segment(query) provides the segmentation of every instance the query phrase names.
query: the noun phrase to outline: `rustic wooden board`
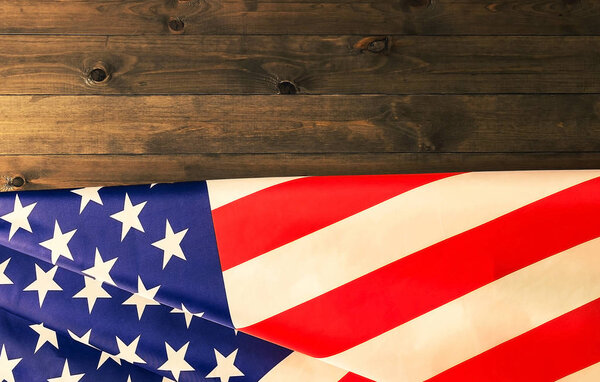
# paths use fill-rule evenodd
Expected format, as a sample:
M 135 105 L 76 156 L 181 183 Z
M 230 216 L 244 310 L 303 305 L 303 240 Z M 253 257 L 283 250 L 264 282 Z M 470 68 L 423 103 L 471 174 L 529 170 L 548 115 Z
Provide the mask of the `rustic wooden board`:
M 495 170 L 600 168 L 600 1 L 590 0 L 105 0 L 0 1 L 0 188 L 11 189 L 25 179 L 24 189 L 126 184 L 236 177 Z
M 153 155 L 37 155 L 0 156 L 0 183 L 5 183 L 3 190 L 24 190 L 79 187 L 99 185 L 144 184 L 155 182 L 169 182 L 224 178 L 306 175 L 333 175 L 471 171 L 484 170 L 572 169 L 600 168 L 600 153 L 566 153 L 559 155 L 552 153 L 474 153 L 470 154 L 442 153 L 393 153 L 303 154 L 239 154 Z M 14 177 L 23 177 L 26 182 L 22 187 L 5 186 Z
M 270 94 L 293 91 L 305 94 L 366 94 L 535 93 L 600 93 L 600 67 L 597 53 L 600 49 L 600 37 L 453 36 L 389 36 L 387 42 L 382 37 L 346 36 L 141 36 L 0 36 L 0 94 Z M 111 77 L 99 84 L 90 82 L 87 76 L 99 61 Z M 281 87 L 281 81 L 290 81 L 294 84 Z M 373 54 L 369 49 L 382 51 Z
M 430 151 L 452 153 L 467 152 L 552 152 L 600 151 L 600 95 L 396 96 L 188 96 L 0 96 L 0 154 L 199 154 L 222 153 L 244 154 L 251 153 L 330 153 L 417 152 Z
M 20 0 L 0 2 L 0 33 L 31 33 L 121 35 L 170 33 L 167 25 L 170 17 L 180 17 L 184 22 L 184 31 L 188 34 L 366 34 L 477 35 L 589 35 L 600 34 L 600 3 L 596 0 L 500 0 L 492 1 L 470 0 L 299 0 L 84 0 Z

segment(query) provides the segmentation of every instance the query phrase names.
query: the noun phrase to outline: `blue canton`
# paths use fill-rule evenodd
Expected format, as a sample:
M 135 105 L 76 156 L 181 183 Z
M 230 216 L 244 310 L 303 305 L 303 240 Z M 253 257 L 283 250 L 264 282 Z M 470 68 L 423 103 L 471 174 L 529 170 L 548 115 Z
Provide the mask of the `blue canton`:
M 118 382 L 173 381 L 204 381 L 227 382 L 257 381 L 289 354 L 289 350 L 238 332 L 232 328 L 214 234 L 206 182 L 10 193 L 0 194 L 0 347 L 0 381 L 17 382 L 47 381 L 51 382 L 102 381 Z

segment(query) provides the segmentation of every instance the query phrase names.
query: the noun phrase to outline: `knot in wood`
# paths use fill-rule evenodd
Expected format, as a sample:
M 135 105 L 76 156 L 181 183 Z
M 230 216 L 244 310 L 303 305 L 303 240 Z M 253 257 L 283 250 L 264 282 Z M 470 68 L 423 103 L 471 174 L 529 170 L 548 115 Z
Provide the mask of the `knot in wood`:
M 105 80 L 108 76 L 105 70 L 101 68 L 94 68 L 90 73 L 90 77 L 92 81 L 97 82 L 101 82 Z
M 169 29 L 172 33 L 176 33 L 178 34 L 183 33 L 185 25 L 184 22 L 180 18 L 176 17 L 170 17 L 168 21 L 168 25 Z
M 362 38 L 358 41 L 353 44 L 353 49 L 358 52 L 362 52 L 366 51 L 377 54 L 389 54 L 391 46 L 391 41 L 392 41 L 390 36 L 370 36 Z
M 107 83 L 110 78 L 110 72 L 107 65 L 102 62 L 98 62 L 92 66 L 88 73 L 87 78 L 88 83 L 95 85 L 99 84 L 101 85 Z
M 297 94 L 298 90 L 296 85 L 293 82 L 286 80 L 278 82 L 278 86 L 279 94 Z
M 385 38 L 383 39 L 375 40 L 369 43 L 367 47 L 367 50 L 374 53 L 379 53 L 385 51 L 387 48 L 388 40 L 389 39 Z
M 0 182 L 0 192 L 9 191 L 19 191 L 25 186 L 27 182 L 23 176 L 19 175 L 12 176 L 2 176 L 4 182 Z
M 10 186 L 14 188 L 20 188 L 24 186 L 25 184 L 26 183 L 24 178 L 20 176 L 16 176 L 12 178 L 11 178 L 8 183 L 9 185 Z

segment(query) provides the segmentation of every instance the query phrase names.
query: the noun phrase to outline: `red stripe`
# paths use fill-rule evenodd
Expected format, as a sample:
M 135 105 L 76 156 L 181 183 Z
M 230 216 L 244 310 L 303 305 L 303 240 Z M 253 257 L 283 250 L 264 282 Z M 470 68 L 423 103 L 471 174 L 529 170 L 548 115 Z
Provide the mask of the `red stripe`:
M 596 300 L 497 346 L 446 371 L 430 379 L 431 382 L 498 381 L 524 382 L 539 381 L 554 381 L 594 364 L 600 361 L 600 299 Z
M 497 279 L 547 257 L 600 236 L 600 177 L 537 201 L 473 229 L 445 240 L 390 264 L 320 296 L 251 326 L 241 329 L 245 332 L 314 357 L 326 357 L 344 351 Z
M 301 178 L 276 185 L 257 192 L 215 209 L 212 213 L 221 264 L 224 271 L 260 255 L 371 207 L 404 192 L 426 184 L 456 174 L 419 174 L 415 175 L 347 176 L 313 177 Z
M 338 382 L 375 382 L 372 380 L 353 373 L 349 372 L 341 378 Z

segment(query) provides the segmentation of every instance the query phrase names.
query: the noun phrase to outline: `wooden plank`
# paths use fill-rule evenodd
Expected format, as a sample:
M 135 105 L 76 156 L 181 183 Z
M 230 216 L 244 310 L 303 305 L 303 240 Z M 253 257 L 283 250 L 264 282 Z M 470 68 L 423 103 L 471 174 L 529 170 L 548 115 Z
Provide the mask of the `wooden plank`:
M 409 34 L 435 35 L 457 34 L 470 35 L 543 35 L 600 35 L 600 3 L 595 0 L 500 0 L 492 1 L 468 0 L 212 0 L 43 0 L 0 1 L 0 33 L 105 34 L 147 34 L 170 33 L 167 25 L 170 17 L 180 17 L 184 22 L 184 31 L 188 34 Z
M 600 49 L 600 37 L 446 36 L 436 37 L 412 36 L 376 37 L 350 36 L 130 36 L 103 37 L 90 36 L 0 36 L 0 94 L 273 94 L 277 93 L 328 94 L 533 93 L 600 93 L 600 67 L 597 53 Z M 108 75 L 105 81 L 96 84 L 88 78 L 88 73 L 100 63 Z M 373 54 L 369 49 L 382 51 Z
M 224 178 L 275 176 L 407 173 L 497 170 L 559 169 L 600 168 L 600 153 L 557 153 L 490 154 L 372 153 L 352 154 L 242 154 L 154 155 L 74 155 L 0 156 L 0 183 L 4 183 L 3 190 L 19 190 L 78 187 L 100 185 L 139 184 Z M 27 182 L 24 186 L 17 188 L 6 185 L 14 176 L 22 176 Z
M 0 96 L 0 154 L 195 154 L 218 153 L 273 153 L 418 152 L 426 151 L 449 152 L 545 152 L 600 151 L 600 95 L 389 96 L 187 96 Z

